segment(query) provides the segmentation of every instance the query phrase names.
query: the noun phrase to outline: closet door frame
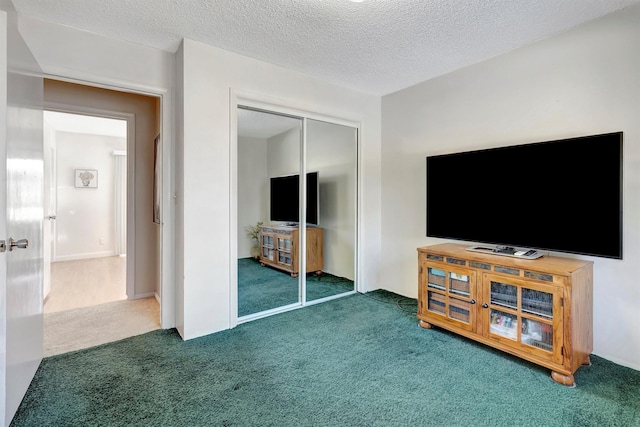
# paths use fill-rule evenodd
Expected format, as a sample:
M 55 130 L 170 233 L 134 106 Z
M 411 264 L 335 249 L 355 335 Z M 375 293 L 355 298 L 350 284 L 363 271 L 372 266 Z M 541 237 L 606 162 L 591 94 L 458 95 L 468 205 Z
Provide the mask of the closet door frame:
M 229 287 L 230 325 L 231 329 L 239 324 L 307 306 L 316 304 L 362 291 L 358 278 L 361 277 L 359 257 L 361 218 L 361 127 L 360 122 L 339 118 L 338 115 L 317 113 L 284 105 L 281 99 L 259 95 L 231 89 L 230 94 L 230 205 L 229 255 L 230 281 Z M 355 252 L 354 261 L 354 291 L 306 302 L 306 274 L 300 274 L 299 291 L 299 302 L 238 318 L 238 276 L 237 272 L 238 224 L 237 218 L 238 188 L 238 154 L 237 111 L 240 106 L 258 111 L 288 116 L 302 120 L 302 138 L 300 150 L 300 165 L 299 176 L 307 177 L 306 152 L 307 119 L 315 120 L 354 128 L 356 132 L 356 198 L 354 248 Z M 300 271 L 306 271 L 306 233 L 301 232 L 306 228 L 305 216 L 301 214 L 300 232 Z M 300 201 L 301 212 L 306 207 L 306 185 L 300 185 Z

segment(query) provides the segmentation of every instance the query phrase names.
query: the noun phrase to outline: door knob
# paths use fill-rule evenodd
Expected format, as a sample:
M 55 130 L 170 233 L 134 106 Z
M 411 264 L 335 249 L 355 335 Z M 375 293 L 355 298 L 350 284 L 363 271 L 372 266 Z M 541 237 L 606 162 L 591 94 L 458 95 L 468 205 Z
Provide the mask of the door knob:
M 26 239 L 15 240 L 11 237 L 9 240 L 9 251 L 13 251 L 14 248 L 25 249 L 29 248 L 28 247 L 28 240 Z

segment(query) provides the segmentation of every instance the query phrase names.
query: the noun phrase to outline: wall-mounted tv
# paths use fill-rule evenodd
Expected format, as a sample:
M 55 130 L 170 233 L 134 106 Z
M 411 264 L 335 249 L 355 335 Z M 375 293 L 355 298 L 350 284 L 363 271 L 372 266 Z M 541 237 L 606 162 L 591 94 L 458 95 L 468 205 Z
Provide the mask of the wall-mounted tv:
M 521 247 L 618 259 L 622 259 L 623 225 L 623 132 L 603 134 L 505 147 L 431 156 L 426 157 L 426 236 L 517 247 Z
M 299 175 L 287 175 L 289 176 L 272 177 L 270 181 L 270 220 L 291 223 L 299 223 Z M 318 225 L 319 211 L 319 176 L 318 172 L 309 172 L 307 175 L 307 190 L 306 224 Z

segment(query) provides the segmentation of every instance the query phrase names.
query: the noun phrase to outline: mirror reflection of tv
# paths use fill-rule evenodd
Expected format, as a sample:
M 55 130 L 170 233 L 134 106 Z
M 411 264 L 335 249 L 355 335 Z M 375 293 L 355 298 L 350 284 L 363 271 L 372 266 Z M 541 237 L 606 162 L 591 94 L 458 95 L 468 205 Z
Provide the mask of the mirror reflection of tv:
M 623 237 L 623 132 L 611 133 L 498 148 L 430 156 L 426 157 L 426 235 L 432 237 L 562 252 L 617 259 L 622 259 Z
M 274 177 L 270 178 L 270 220 L 273 221 L 299 224 L 299 174 L 286 176 Z M 318 225 L 319 210 L 319 176 L 318 172 L 309 172 L 307 175 L 307 192 L 306 223 L 312 225 Z

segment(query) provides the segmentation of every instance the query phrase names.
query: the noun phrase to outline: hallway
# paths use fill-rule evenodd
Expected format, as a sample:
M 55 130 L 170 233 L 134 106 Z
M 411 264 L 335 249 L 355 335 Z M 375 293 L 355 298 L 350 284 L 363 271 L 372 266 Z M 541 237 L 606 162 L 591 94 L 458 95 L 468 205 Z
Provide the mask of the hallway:
M 149 297 L 136 300 L 127 300 L 125 288 L 126 268 L 126 257 L 106 257 L 53 263 L 51 277 L 52 287 L 44 306 L 44 353 L 45 357 L 86 348 L 145 333 L 160 328 L 160 314 L 159 303 L 155 297 Z
M 45 302 L 44 313 L 51 313 L 96 305 L 126 299 L 126 256 L 114 256 L 79 260 L 57 262 L 51 263 L 51 290 Z

